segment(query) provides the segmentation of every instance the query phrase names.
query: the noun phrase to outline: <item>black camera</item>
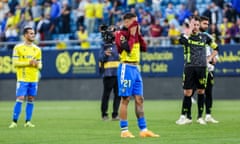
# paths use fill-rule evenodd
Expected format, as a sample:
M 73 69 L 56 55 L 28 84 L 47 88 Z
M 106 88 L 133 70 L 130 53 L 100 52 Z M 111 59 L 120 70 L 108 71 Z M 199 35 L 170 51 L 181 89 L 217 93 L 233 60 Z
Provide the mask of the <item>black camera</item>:
M 110 26 L 110 27 L 106 25 L 101 25 L 99 28 L 100 31 L 102 36 L 103 42 L 106 44 L 112 44 L 114 42 L 115 38 L 114 33 L 116 29 L 114 27 Z

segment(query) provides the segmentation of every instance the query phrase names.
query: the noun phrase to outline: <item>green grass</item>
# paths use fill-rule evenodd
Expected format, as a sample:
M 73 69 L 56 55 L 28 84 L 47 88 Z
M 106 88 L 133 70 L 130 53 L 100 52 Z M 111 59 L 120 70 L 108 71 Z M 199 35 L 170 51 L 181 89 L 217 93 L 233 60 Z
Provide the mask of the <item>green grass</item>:
M 35 101 L 35 109 L 32 122 L 37 126 L 34 128 L 23 128 L 25 113 L 25 105 L 23 105 L 22 113 L 16 129 L 9 129 L 8 126 L 10 124 L 12 115 L 12 109 L 15 102 L 0 102 L 0 144 L 240 144 L 240 100 L 231 101 L 215 100 L 213 112 L 215 118 L 221 122 L 218 124 L 210 124 L 203 126 L 196 123 L 196 114 L 197 112 L 196 105 L 193 105 L 193 117 L 194 123 L 190 125 L 179 126 L 174 123 L 179 117 L 181 104 L 181 100 L 175 101 L 169 101 L 158 100 L 154 101 L 145 101 L 145 115 L 147 119 L 148 128 L 156 133 L 160 134 L 161 138 L 147 138 L 143 139 L 138 136 L 139 131 L 137 127 L 132 100 L 129 106 L 129 128 L 136 138 L 132 139 L 124 139 L 120 138 L 120 132 L 119 123 L 115 121 L 102 121 L 100 115 L 100 101 Z

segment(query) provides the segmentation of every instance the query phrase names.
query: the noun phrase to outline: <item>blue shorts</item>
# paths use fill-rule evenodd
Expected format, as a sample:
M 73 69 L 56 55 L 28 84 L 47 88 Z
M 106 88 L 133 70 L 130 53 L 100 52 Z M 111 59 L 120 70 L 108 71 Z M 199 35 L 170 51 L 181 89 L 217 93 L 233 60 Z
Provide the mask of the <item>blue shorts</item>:
M 19 96 L 36 96 L 37 94 L 38 87 L 38 83 L 36 82 L 17 82 L 16 90 L 16 94 L 17 98 Z
M 138 95 L 143 96 L 143 84 L 142 79 L 138 66 L 129 64 L 125 64 L 121 63 L 118 68 L 118 82 L 119 96 L 129 96 Z

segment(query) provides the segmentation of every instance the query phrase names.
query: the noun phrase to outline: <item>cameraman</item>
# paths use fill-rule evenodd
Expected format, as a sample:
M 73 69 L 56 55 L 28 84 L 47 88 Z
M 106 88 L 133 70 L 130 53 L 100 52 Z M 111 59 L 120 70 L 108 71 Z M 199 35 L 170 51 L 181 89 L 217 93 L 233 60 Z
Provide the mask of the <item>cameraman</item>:
M 113 104 L 112 120 L 119 120 L 118 115 L 118 111 L 121 98 L 121 97 L 118 96 L 118 92 L 117 73 L 117 68 L 119 64 L 119 55 L 117 51 L 116 47 L 114 43 L 114 30 L 104 25 L 100 27 L 100 31 L 102 35 L 103 42 L 99 55 L 99 59 L 100 73 L 102 74 L 103 78 L 103 86 L 104 88 L 102 96 L 101 105 L 102 120 L 107 120 L 109 119 L 107 111 L 108 111 L 108 106 L 110 94 L 113 88 L 114 95 Z

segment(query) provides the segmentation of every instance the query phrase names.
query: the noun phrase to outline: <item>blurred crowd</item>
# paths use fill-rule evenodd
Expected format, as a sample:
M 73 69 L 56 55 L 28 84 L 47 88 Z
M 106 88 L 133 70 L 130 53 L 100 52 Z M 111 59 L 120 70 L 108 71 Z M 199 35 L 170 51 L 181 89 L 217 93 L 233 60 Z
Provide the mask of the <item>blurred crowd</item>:
M 103 24 L 110 25 L 114 25 L 117 27 L 121 27 L 121 16 L 126 12 L 132 12 L 137 14 L 139 23 L 141 24 L 142 33 L 147 40 L 150 46 L 162 45 L 162 46 L 178 44 L 178 37 L 184 28 L 188 26 L 188 18 L 192 15 L 203 15 L 209 17 L 210 21 L 210 26 L 208 31 L 215 39 L 219 44 L 229 44 L 240 43 L 240 0 L 158 0 L 0 0 L 0 42 L 11 42 L 20 41 L 22 32 L 24 26 L 29 25 L 35 28 L 37 40 L 41 41 L 62 40 L 80 40 L 82 49 L 88 49 L 92 45 L 91 40 L 101 36 L 99 30 L 99 26 Z M 64 44 L 59 44 L 59 47 L 64 47 Z

